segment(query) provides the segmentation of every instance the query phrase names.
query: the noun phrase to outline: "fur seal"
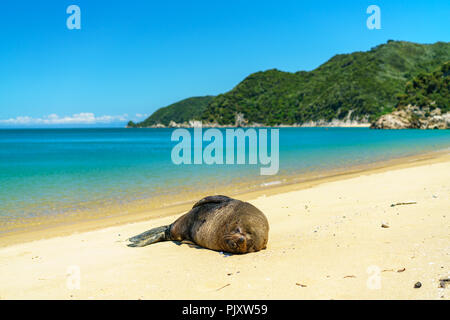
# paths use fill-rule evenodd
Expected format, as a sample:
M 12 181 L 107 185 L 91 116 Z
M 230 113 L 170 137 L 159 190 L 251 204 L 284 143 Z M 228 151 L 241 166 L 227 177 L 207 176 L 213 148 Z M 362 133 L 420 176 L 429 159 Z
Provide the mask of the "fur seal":
M 190 241 L 202 247 L 214 250 L 240 254 L 259 251 L 266 248 L 268 239 L 269 225 L 266 216 L 258 209 L 249 203 L 227 197 L 227 196 L 218 195 L 205 197 L 196 203 L 189 212 L 180 217 L 172 224 L 155 228 L 133 237 L 128 240 L 133 243 L 127 245 L 133 247 L 141 247 L 161 241 L 181 241 L 185 240 Z

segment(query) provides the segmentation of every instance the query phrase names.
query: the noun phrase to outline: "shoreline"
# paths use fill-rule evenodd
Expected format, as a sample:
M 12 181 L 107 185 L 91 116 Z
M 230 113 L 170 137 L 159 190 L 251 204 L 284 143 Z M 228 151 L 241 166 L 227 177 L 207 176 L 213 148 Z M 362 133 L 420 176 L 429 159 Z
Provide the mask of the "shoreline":
M 0 248 L 15 244 L 70 235 L 75 233 L 79 233 L 97 230 L 114 226 L 153 220 L 170 216 L 180 215 L 190 210 L 195 200 L 186 200 L 158 208 L 147 207 L 143 208 L 139 207 L 122 214 L 109 215 L 104 213 L 97 216 L 88 216 L 58 217 L 60 221 L 47 217 L 34 218 L 34 224 L 20 223 L 18 228 L 0 233 Z M 368 164 L 354 166 L 325 171 L 319 173 L 294 175 L 289 180 L 285 179 L 261 183 L 254 189 L 241 192 L 226 192 L 227 188 L 222 188 L 225 194 L 247 201 L 263 196 L 269 196 L 306 189 L 329 182 L 350 179 L 358 176 L 384 172 L 397 169 L 413 167 L 428 164 L 450 161 L 450 151 L 447 149 L 375 162 Z
M 449 217 L 450 197 L 450 153 L 411 158 L 368 170 L 360 170 L 323 179 L 246 194 L 237 198 L 248 201 L 267 215 L 270 226 L 268 248 L 259 252 L 241 255 L 227 255 L 190 244 L 167 241 L 140 248 L 127 247 L 127 239 L 151 228 L 172 223 L 180 211 L 175 210 L 172 215 L 149 219 L 148 214 L 142 222 L 119 223 L 107 226 L 105 219 L 100 228 L 82 232 L 78 224 L 70 227 L 66 234 L 55 237 L 47 230 L 35 233 L 33 241 L 15 243 L 0 249 L 0 299 L 188 299 L 248 300 L 253 299 L 420 299 L 450 300 L 449 286 L 443 283 L 450 279 Z M 421 283 L 421 288 L 414 288 L 417 282 Z
M 148 126 L 131 126 L 127 125 L 123 128 L 130 129 L 156 129 L 173 128 L 187 128 L 185 129 L 202 127 L 203 128 L 244 128 L 248 129 L 253 128 L 270 128 L 274 129 L 279 128 L 370 128 L 372 123 L 360 122 L 351 122 L 347 123 L 343 122 L 321 122 L 315 123 L 311 121 L 306 123 L 298 124 L 283 124 L 271 126 L 263 124 L 257 124 L 253 123 L 248 125 L 231 125 L 207 124 L 198 124 L 200 123 L 188 124 L 183 123 L 181 124 L 177 123 L 166 125 L 159 123 L 154 125 Z

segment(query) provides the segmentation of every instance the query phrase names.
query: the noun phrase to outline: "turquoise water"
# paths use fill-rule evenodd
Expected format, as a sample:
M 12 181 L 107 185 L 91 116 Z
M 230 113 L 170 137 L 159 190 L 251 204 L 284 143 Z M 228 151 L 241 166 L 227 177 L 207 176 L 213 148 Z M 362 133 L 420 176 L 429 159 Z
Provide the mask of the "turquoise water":
M 230 185 L 255 186 L 265 182 L 276 181 L 293 174 L 303 174 L 363 164 L 442 149 L 450 148 L 450 130 L 423 131 L 419 130 L 372 130 L 364 128 L 280 128 L 280 169 L 276 176 L 260 176 L 260 165 L 174 165 L 171 160 L 171 149 L 177 142 L 171 142 L 172 129 L 68 129 L 0 130 L 0 225 L 15 219 L 66 214 L 76 214 L 81 210 L 94 210 L 113 205 L 119 205 L 125 208 L 137 201 L 150 204 L 163 197 L 165 205 L 196 193 L 212 193 Z

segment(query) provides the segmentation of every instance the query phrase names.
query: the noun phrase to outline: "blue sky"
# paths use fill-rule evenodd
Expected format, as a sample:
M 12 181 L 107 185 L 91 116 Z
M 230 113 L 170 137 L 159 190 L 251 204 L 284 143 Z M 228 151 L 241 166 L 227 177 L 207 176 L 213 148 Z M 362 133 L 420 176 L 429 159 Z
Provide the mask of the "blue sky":
M 220 94 L 231 89 L 250 73 L 275 68 L 286 71 L 312 70 L 336 54 L 367 50 L 390 39 L 427 43 L 450 40 L 450 0 L 436 1 L 305 1 L 229 0 L 151 1 L 53 0 L 42 1 L 2 0 L 0 8 L 0 125 L 35 124 L 39 123 L 104 125 L 129 120 L 139 120 L 161 107 L 191 96 Z M 81 30 L 69 30 L 66 26 L 66 8 L 73 3 L 81 8 Z M 381 10 L 381 30 L 369 30 L 366 26 L 367 6 L 377 4 Z

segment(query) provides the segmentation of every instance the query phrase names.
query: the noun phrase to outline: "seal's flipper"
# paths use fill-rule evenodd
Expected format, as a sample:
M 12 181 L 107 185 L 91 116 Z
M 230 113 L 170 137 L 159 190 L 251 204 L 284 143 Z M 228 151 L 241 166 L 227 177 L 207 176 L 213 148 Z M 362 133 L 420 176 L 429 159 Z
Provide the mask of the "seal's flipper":
M 128 240 L 133 243 L 127 245 L 130 247 L 141 247 L 149 245 L 157 242 L 170 240 L 170 226 L 162 226 L 150 230 L 129 239 Z
M 233 200 L 233 199 L 226 196 L 220 195 L 217 195 L 213 196 L 209 196 L 204 198 L 200 200 L 196 203 L 194 205 L 192 208 L 195 208 L 202 205 L 209 203 L 220 203 L 228 201 Z

